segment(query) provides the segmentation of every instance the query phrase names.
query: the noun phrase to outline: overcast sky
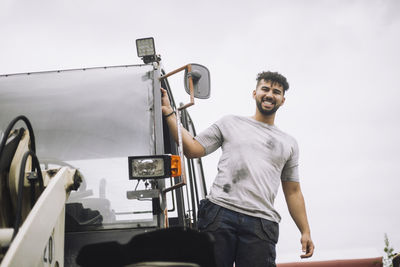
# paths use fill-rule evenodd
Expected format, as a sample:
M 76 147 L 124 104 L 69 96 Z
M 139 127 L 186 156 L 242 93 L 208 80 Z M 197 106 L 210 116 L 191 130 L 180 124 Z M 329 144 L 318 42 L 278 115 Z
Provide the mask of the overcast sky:
M 301 153 L 301 182 L 316 250 L 312 260 L 373 257 L 383 255 L 385 232 L 396 251 L 400 251 L 400 214 L 399 210 L 400 166 L 400 106 L 397 102 L 400 97 L 400 87 L 397 80 L 400 75 L 400 1 L 395 0 L 279 1 L 164 1 L 107 1 L 1 0 L 0 5 L 0 74 L 141 63 L 136 56 L 135 39 L 151 36 L 155 38 L 157 53 L 161 54 L 167 72 L 189 63 L 196 62 L 207 66 L 211 73 L 212 95 L 210 100 L 200 100 L 189 110 L 199 132 L 225 114 L 253 115 L 255 107 L 251 94 L 257 73 L 264 70 L 278 71 L 287 77 L 290 85 L 285 104 L 278 112 L 275 125 L 297 138 Z M 300 253 L 299 234 L 287 211 L 281 192 L 275 204 L 283 217 L 278 248 L 278 262 L 296 261 Z M 203 159 L 209 186 L 216 173 L 216 165 L 220 151 Z M 170 80 L 178 102 L 187 102 L 181 77 Z

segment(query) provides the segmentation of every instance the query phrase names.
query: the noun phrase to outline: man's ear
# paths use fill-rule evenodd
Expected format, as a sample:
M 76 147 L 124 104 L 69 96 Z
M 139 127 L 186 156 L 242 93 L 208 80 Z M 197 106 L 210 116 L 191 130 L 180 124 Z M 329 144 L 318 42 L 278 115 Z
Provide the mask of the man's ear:
M 253 98 L 254 100 L 256 95 L 256 90 L 253 90 L 252 94 Z
M 281 104 L 281 107 L 285 102 L 286 98 L 284 96 Z

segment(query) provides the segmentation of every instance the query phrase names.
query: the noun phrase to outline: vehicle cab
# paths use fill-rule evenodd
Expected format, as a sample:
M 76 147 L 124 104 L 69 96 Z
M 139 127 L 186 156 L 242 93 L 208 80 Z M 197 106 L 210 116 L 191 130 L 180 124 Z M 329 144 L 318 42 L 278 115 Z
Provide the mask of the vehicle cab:
M 178 121 L 195 136 L 194 124 L 187 110 L 176 105 L 167 78 L 177 72 L 185 71 L 184 83 L 191 98 L 209 96 L 209 75 L 207 69 L 197 64 L 189 64 L 169 74 L 163 70 L 160 57 L 148 49 L 152 45 L 154 51 L 154 39 L 138 39 L 138 54 L 145 64 L 75 69 L 0 75 L 0 128 L 3 133 L 9 122 L 17 116 L 23 115 L 30 119 L 35 135 L 37 156 L 43 171 L 67 166 L 78 171 L 81 181 L 79 188 L 68 193 L 62 216 L 63 242 L 54 242 L 56 228 L 52 228 L 47 242 L 43 246 L 34 266 L 78 266 L 76 260 L 83 247 L 108 242 L 126 244 L 136 235 L 170 227 L 196 228 L 198 203 L 207 193 L 201 160 L 184 158 L 181 148 L 169 134 L 169 130 L 161 111 L 161 87 L 166 89 L 173 108 L 179 112 Z M 45 234 L 38 224 L 33 236 Z M 206 83 L 207 91 L 202 90 L 199 80 Z

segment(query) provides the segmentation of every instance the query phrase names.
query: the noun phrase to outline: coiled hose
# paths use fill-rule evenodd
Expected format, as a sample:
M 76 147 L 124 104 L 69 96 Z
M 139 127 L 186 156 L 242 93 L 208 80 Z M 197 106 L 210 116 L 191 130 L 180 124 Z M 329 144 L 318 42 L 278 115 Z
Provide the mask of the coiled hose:
M 8 126 L 4 133 L 3 138 L 0 144 L 0 158 L 4 151 L 8 137 L 10 134 L 13 128 L 18 121 L 23 121 L 26 125 L 29 131 L 30 141 L 29 150 L 25 152 L 22 158 L 20 169 L 18 184 L 17 199 L 17 205 L 15 214 L 14 229 L 12 238 L 13 240 L 18 232 L 22 219 L 23 192 L 24 181 L 25 177 L 26 164 L 30 156 L 32 159 L 31 175 L 35 173 L 38 177 L 34 179 L 35 175 L 29 177 L 33 178 L 31 179 L 28 178 L 30 184 L 31 194 L 31 208 L 33 207 L 36 201 L 35 196 L 35 184 L 36 180 L 40 181 L 39 182 L 39 188 L 42 192 L 44 190 L 44 186 L 42 174 L 39 161 L 36 155 L 35 139 L 33 130 L 32 126 L 30 122 L 26 116 L 20 115 L 11 121 Z

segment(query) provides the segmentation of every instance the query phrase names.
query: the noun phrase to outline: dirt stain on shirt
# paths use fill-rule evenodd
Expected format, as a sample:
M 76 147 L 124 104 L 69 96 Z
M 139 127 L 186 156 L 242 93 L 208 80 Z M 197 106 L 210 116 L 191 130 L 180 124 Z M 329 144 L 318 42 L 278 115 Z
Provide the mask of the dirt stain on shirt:
M 231 184 L 228 183 L 223 186 L 223 190 L 225 193 L 229 193 L 231 190 L 231 186 L 232 188 Z
M 235 171 L 237 172 L 234 172 L 233 177 L 233 183 L 235 184 L 241 180 L 246 178 L 248 176 L 249 172 L 250 171 L 246 168 L 242 168 Z

